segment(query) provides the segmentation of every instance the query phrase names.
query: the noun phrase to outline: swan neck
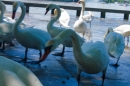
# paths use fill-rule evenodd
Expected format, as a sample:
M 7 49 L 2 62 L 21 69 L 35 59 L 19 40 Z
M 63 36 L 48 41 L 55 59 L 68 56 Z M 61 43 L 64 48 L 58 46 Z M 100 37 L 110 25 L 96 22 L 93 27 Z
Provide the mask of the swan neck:
M 3 2 L 0 2 L 0 6 L 1 10 L 0 15 L 0 22 L 4 22 L 3 21 L 4 9 L 4 7 L 2 3 Z
M 18 30 L 18 26 L 19 27 L 21 22 L 23 21 L 25 14 L 25 9 L 26 9 L 24 5 L 25 4 L 19 3 L 19 7 L 20 6 L 22 11 L 20 16 L 16 22 L 15 22 L 14 26 L 14 30 Z
M 54 5 L 55 9 L 57 9 L 57 13 L 56 17 L 53 17 L 49 22 L 47 26 L 49 29 L 49 27 L 53 27 L 54 23 L 59 19 L 61 15 L 61 11 L 59 7 L 56 5 Z
M 68 29 L 64 31 L 59 34 L 60 35 L 55 38 L 59 41 L 59 45 L 60 44 L 64 42 L 64 40 L 66 40 L 70 37 L 72 40 L 73 50 L 74 54 L 77 54 L 77 55 L 82 56 L 83 55 L 81 47 L 79 40 L 79 39 L 78 35 L 72 30 Z M 74 57 L 76 58 L 78 56 Z M 78 52 L 79 53 L 77 53 L 77 52 Z M 82 58 L 83 57 L 81 57 L 81 58 Z
M 82 18 L 84 14 L 85 6 L 85 2 L 83 2 L 82 5 L 80 16 L 79 18 Z

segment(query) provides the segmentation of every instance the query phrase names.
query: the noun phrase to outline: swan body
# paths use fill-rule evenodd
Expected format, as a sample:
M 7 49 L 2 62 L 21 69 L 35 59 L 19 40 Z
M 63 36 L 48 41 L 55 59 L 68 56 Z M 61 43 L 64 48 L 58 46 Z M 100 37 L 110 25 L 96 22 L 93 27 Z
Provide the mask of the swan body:
M 82 17 L 84 21 L 87 21 L 85 22 L 90 23 L 90 27 L 91 27 L 91 23 L 94 17 L 94 16 L 91 11 L 88 11 L 88 14 L 87 14 Z
M 57 9 L 57 13 L 58 11 L 57 16 L 50 20 L 48 24 L 47 25 L 47 30 L 49 34 L 50 32 L 51 37 L 54 38 L 55 37 L 63 31 L 67 29 L 66 28 L 60 27 L 58 27 L 54 26 L 54 24 L 59 18 L 61 14 L 61 11 L 59 6 L 54 4 L 49 4 L 46 9 L 46 13 L 45 13 L 46 15 L 48 11 L 52 9 Z M 64 40 L 64 42 L 62 42 L 62 43 L 64 47 L 63 48 L 63 52 L 62 50 L 61 56 L 63 56 L 65 47 L 72 47 L 72 43 L 71 38 L 67 38 L 69 39 Z M 78 34 L 78 37 L 80 41 L 81 46 L 84 42 L 85 42 L 83 38 L 81 38 Z M 67 28 L 70 29 L 72 28 Z
M 2 47 L 3 51 L 5 47 L 4 48 L 4 43 L 11 43 L 14 38 L 13 34 L 12 33 L 12 28 L 13 24 L 8 22 L 4 22 L 3 19 L 4 10 L 5 8 L 3 2 L 0 2 L 0 6 L 1 10 L 0 19 L 1 20 L 0 23 L 1 21 L 0 26 L 0 42 L 3 43 L 3 49 Z
M 0 78 L 1 76 L 0 81 L 0 86 L 43 86 L 39 80 L 32 72 L 33 71 L 31 71 L 22 65 L 18 63 L 6 58 L 7 57 L 0 56 Z
M 129 38 L 130 34 L 130 25 L 121 25 L 113 29 L 114 31 L 115 32 L 116 32 L 124 36 L 124 37 L 128 37 L 126 46 L 128 47 Z
M 26 9 L 24 4 L 22 3 L 24 2 L 16 1 L 18 2 L 14 2 L 13 7 L 13 13 L 12 18 L 16 17 L 15 16 L 15 13 L 19 6 L 21 7 L 22 11 L 22 12 L 19 18 L 15 23 L 13 27 L 13 34 L 18 42 L 23 46 L 26 48 L 25 55 L 24 61 L 25 60 L 26 62 L 27 58 L 27 54 L 28 48 L 36 49 L 40 51 L 40 56 L 41 58 L 42 50 L 45 46 L 46 42 L 51 39 L 51 38 L 50 34 L 45 31 L 35 28 L 30 27 L 28 28 L 21 29 L 19 26 L 22 21 L 23 20 L 25 15 L 25 11 Z
M 47 42 L 45 50 L 44 55 L 42 56 L 40 61 L 44 61 L 49 53 L 56 49 L 60 43 L 61 43 L 65 40 L 70 37 L 72 39 L 73 49 L 74 57 L 76 61 L 78 69 L 78 76 L 77 78 L 79 82 L 80 74 L 83 71 L 89 74 L 95 74 L 101 72 L 103 72 L 103 82 L 104 80 L 106 71 L 109 61 L 109 56 L 106 49 L 105 44 L 100 41 L 95 42 L 95 43 L 92 42 L 84 43 L 81 48 L 80 43 L 80 41 L 77 35 L 74 31 L 70 29 L 65 29 L 67 30 L 62 31 L 59 35 L 52 39 Z
M 121 25 L 113 29 L 114 31 L 115 32 L 116 32 L 124 36 L 130 36 L 130 25 Z
M 62 25 L 64 27 L 69 28 L 68 23 L 69 25 L 70 17 L 66 10 L 62 8 L 60 8 L 61 12 L 61 17 L 60 15 L 59 21 L 60 25 Z M 55 8 L 54 13 L 55 17 L 56 16 L 58 12 L 57 11 Z
M 85 3 L 84 0 L 79 0 L 79 2 L 77 3 L 82 4 L 82 8 L 80 16 L 78 20 L 77 19 L 73 26 L 74 30 L 79 33 L 83 33 L 83 38 L 85 34 L 88 30 L 87 27 L 87 23 L 84 21 L 82 17 L 83 17 L 85 7 Z
M 104 43 L 107 49 L 108 53 L 111 57 L 116 58 L 118 59 L 115 65 L 116 67 L 118 64 L 118 60 L 119 60 L 121 55 L 123 54 L 125 46 L 124 39 L 122 35 L 118 33 L 114 32 L 112 28 L 108 28 L 108 30 L 104 39 Z

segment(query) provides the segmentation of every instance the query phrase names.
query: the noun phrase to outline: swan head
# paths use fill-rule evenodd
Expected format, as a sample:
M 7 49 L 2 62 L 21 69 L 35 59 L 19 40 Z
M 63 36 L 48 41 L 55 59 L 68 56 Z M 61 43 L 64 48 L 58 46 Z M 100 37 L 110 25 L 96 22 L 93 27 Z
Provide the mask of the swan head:
M 113 32 L 114 32 L 112 27 L 109 27 L 107 31 L 106 32 L 104 37 L 106 37 L 108 33 Z
M 51 52 L 57 48 L 59 44 L 57 40 L 54 38 L 50 40 L 46 43 L 46 45 L 44 51 L 44 53 L 40 60 L 40 61 L 44 61 Z
M 23 5 L 25 7 L 24 4 L 21 1 L 17 1 L 13 3 L 13 11 L 12 11 L 13 13 L 12 13 L 12 19 L 14 19 L 15 18 L 15 14 L 19 6 Z M 26 9 L 26 8 L 25 9 Z
M 46 8 L 45 16 L 50 10 L 51 10 L 55 8 L 55 4 L 49 4 Z
M 77 4 L 81 4 L 85 2 L 84 0 L 79 0 Z

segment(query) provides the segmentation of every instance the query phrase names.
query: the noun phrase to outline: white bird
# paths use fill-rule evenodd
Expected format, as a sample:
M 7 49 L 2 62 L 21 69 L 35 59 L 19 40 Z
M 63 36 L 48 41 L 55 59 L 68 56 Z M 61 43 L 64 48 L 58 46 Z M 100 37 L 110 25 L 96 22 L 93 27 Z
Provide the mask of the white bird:
M 2 44 L 3 42 L 2 50 L 6 49 L 5 48 L 4 43 L 12 43 L 12 41 L 14 38 L 14 36 L 12 34 L 12 28 L 13 24 L 8 22 L 4 22 L 3 20 L 3 16 L 5 8 L 2 2 L 0 2 L 1 13 L 0 14 L 0 21 L 1 19 L 0 23 L 1 21 L 0 26 L 0 43 Z
M 82 4 L 82 7 L 79 19 L 77 20 L 76 21 L 73 26 L 74 30 L 79 33 L 83 33 L 83 38 L 85 34 L 88 30 L 87 25 L 87 23 L 83 20 L 82 16 L 83 18 L 85 7 L 85 1 L 83 0 L 79 0 L 78 3 L 78 4 Z
M 0 81 L 0 86 L 43 86 L 42 84 L 32 71 L 31 71 L 27 68 L 22 65 L 7 58 L 6 57 L 0 56 L 0 78 L 1 76 Z
M 102 79 L 103 79 L 102 84 L 103 85 L 105 77 L 105 74 L 108 66 L 109 60 L 109 56 L 107 52 L 106 48 L 103 42 L 99 41 L 98 41 L 94 43 L 92 42 L 84 43 L 81 48 L 80 43 L 80 41 L 77 34 L 75 33 L 76 32 L 70 29 L 65 29 L 67 30 L 62 31 L 59 35 L 52 39 L 47 42 L 44 54 L 41 58 L 41 60 L 37 62 L 41 62 L 45 60 L 49 53 L 56 49 L 60 43 L 65 42 L 63 41 L 69 38 L 73 39 L 72 40 L 73 48 L 74 57 L 76 61 L 78 70 L 78 72 L 77 79 L 79 83 L 80 79 L 80 75 L 82 71 L 83 71 L 89 74 L 96 74 L 100 72 L 104 73 L 103 74 Z
M 13 34 L 18 42 L 27 49 L 25 51 L 25 56 L 24 61 L 28 60 L 27 59 L 27 55 L 28 49 L 29 48 L 35 49 L 40 51 L 40 58 L 42 54 L 42 49 L 44 48 L 47 41 L 51 39 L 51 37 L 49 33 L 43 30 L 39 30 L 41 29 L 31 27 L 22 29 L 18 26 L 20 26 L 20 24 L 24 18 L 25 16 L 26 8 L 24 4 L 22 3 L 24 2 L 18 1 L 16 2 L 14 2 L 13 5 L 13 11 L 12 18 L 16 17 L 15 16 L 15 14 L 19 6 L 20 6 L 22 11 L 20 16 L 16 22 L 15 23 L 13 27 Z
M 130 34 L 130 25 L 121 25 L 113 29 L 114 31 L 115 32 L 116 32 L 124 36 L 125 37 L 127 37 L 127 42 L 126 47 L 128 47 L 129 38 Z
M 66 28 L 60 27 L 58 27 L 54 26 L 54 24 L 59 18 L 61 14 L 61 11 L 59 6 L 54 4 L 49 4 L 46 9 L 46 13 L 44 14 L 47 14 L 49 10 L 56 9 L 57 9 L 57 16 L 51 19 L 47 25 L 48 34 L 49 32 L 52 38 L 53 38 L 57 36 L 59 34 L 64 30 L 66 30 Z M 63 51 L 60 53 L 55 54 L 55 55 L 64 56 L 64 53 L 65 47 L 72 47 L 72 42 L 70 38 L 66 39 L 62 44 L 63 44 Z M 85 41 L 84 39 L 79 36 L 78 36 L 80 40 L 80 44 L 82 45 Z M 67 28 L 70 29 L 72 28 Z
M 61 12 L 61 15 L 59 19 L 60 26 L 66 27 L 67 28 L 71 27 L 68 25 L 70 20 L 70 17 L 66 10 L 62 8 L 60 8 Z M 55 17 L 58 13 L 56 9 L 54 11 L 54 15 Z
M 122 35 L 116 32 L 114 32 L 112 28 L 108 28 L 108 29 L 105 36 L 104 41 L 104 43 L 107 49 L 109 55 L 114 58 L 117 58 L 117 60 L 116 64 L 113 65 L 117 67 L 118 66 L 118 62 L 120 58 L 124 51 L 125 46 L 124 39 Z
M 88 11 L 88 14 L 87 14 L 82 17 L 84 21 L 87 21 L 85 22 L 90 23 L 90 27 L 91 27 L 91 23 L 94 17 L 94 16 L 91 11 Z
M 6 22 L 14 24 L 15 23 L 17 19 L 12 19 L 11 17 L 7 17 L 7 15 L 5 18 L 4 14 L 6 10 L 6 7 L 4 3 L 2 2 L 0 2 L 1 7 L 0 20 L 0 24 L 2 22 Z M 22 27 L 26 27 L 27 25 L 23 20 L 20 25 Z M 2 8 L 3 8 L 3 9 L 2 10 Z

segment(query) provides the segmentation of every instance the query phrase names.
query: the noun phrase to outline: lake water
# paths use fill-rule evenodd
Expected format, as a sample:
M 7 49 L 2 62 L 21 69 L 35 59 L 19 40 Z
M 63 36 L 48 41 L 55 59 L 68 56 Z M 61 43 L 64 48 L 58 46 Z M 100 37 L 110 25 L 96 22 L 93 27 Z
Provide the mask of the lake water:
M 86 7 L 100 8 L 104 8 L 105 9 L 106 8 L 113 9 L 128 10 L 130 9 L 130 5 L 126 6 L 122 4 L 123 5 L 121 5 L 117 3 L 111 3 L 103 4 L 100 2 L 97 1 L 99 0 L 92 0 L 96 2 L 86 2 Z M 81 7 L 81 5 L 77 5 L 76 3 L 72 2 L 62 2 L 54 1 L 56 2 L 52 1 L 54 2 L 50 1 L 38 0 L 39 1 L 31 0 L 20 0 L 22 1 L 26 1 L 24 2 L 30 1 L 34 3 L 49 3 L 47 4 L 52 3 L 59 5 L 59 4 L 68 5 L 78 6 Z M 106 13 L 106 18 L 108 19 L 112 19 L 123 20 L 124 14 L 120 13 Z M 31 8 L 30 12 L 37 13 L 41 12 L 41 10 L 37 10 L 39 9 L 43 9 L 44 8 L 39 8 L 37 9 L 37 7 L 29 7 Z M 70 16 L 75 17 L 76 13 L 76 11 L 72 10 L 67 10 L 67 12 L 68 12 Z M 100 18 L 100 12 L 98 12 L 92 11 L 93 15 L 94 13 L 95 18 Z M 7 11 L 12 11 L 12 6 L 10 5 L 7 6 Z M 87 14 L 89 12 L 87 11 L 86 10 L 84 14 Z M 17 0 L 12 0 L 15 1 Z

